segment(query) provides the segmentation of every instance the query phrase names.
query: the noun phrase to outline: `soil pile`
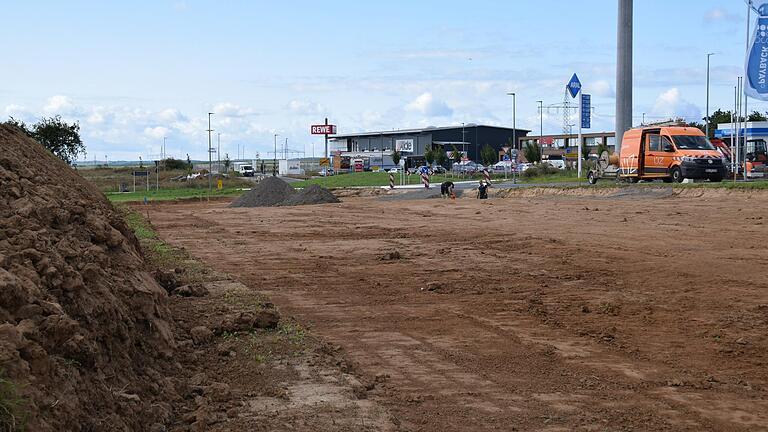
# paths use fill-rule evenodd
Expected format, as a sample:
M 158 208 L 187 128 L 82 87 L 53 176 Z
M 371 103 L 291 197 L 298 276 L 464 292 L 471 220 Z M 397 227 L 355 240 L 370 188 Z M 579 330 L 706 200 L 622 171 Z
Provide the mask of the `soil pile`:
M 173 346 L 166 293 L 143 268 L 144 264 L 137 239 L 103 195 L 64 163 L 15 128 L 0 125 L 0 288 L 0 379 L 2 383 L 1 408 L 8 409 L 9 400 L 21 399 L 21 407 L 11 412 L 16 418 L 27 417 L 27 430 L 50 431 L 110 430 L 115 431 L 160 430 L 172 412 L 168 402 L 178 397 L 173 385 L 158 365 L 171 359 Z M 4 411 L 0 417 L 0 430 L 12 430 L 11 419 Z
M 340 201 L 335 195 L 328 190 L 318 185 L 311 185 L 301 191 L 290 196 L 285 200 L 277 205 L 282 206 L 291 206 L 308 205 L 332 203 L 339 203 Z
M 295 190 L 286 182 L 276 177 L 268 177 L 259 182 L 255 187 L 238 198 L 230 204 L 230 207 L 267 207 L 274 206 L 284 201 L 294 194 Z

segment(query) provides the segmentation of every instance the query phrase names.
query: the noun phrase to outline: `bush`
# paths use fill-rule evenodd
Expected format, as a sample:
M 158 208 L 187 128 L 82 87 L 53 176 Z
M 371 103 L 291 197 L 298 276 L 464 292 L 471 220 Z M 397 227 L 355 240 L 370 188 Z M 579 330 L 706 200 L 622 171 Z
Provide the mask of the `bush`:
M 163 165 L 164 165 L 166 169 L 173 170 L 184 170 L 188 168 L 187 162 L 177 159 L 172 158 L 168 158 L 163 161 Z
M 536 177 L 540 176 L 556 174 L 560 172 L 560 170 L 547 163 L 542 163 L 533 166 L 524 171 L 522 174 L 523 177 L 528 178 Z

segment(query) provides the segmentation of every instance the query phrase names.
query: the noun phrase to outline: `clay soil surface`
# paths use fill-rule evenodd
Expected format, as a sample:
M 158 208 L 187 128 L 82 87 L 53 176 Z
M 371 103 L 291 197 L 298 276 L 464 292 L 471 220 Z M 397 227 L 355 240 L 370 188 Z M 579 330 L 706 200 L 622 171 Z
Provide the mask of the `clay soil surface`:
M 400 431 L 483 431 L 487 430 L 594 431 L 743 431 L 768 430 L 768 283 L 766 279 L 766 193 L 712 193 L 694 197 L 628 193 L 600 196 L 511 196 L 483 201 L 466 198 L 453 202 L 436 199 L 384 201 L 377 197 L 348 197 L 340 204 L 299 207 L 235 209 L 222 202 L 157 205 L 150 208 L 151 219 L 161 236 L 262 294 L 330 344 L 339 345 L 360 371 L 378 384 L 366 397 L 387 409 Z

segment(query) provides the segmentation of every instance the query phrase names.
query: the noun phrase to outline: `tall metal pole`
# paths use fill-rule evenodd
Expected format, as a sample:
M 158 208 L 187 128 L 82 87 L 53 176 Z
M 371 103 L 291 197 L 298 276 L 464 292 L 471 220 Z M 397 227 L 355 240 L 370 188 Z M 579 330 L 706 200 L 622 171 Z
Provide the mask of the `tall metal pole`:
M 539 104 L 540 124 L 540 134 L 539 143 L 540 153 L 540 157 L 543 156 L 543 145 L 542 141 L 543 137 L 543 101 L 540 100 L 536 102 Z M 531 161 L 528 162 L 532 163 Z
M 736 116 L 737 94 L 737 87 L 734 87 L 734 102 L 733 111 L 731 115 L 731 169 L 734 174 L 734 182 L 736 179 L 736 167 L 735 138 L 734 134 L 736 125 Z
M 220 149 L 220 139 L 221 133 L 217 133 L 217 169 L 219 174 L 221 174 L 221 168 Z
M 328 134 L 325 134 L 324 137 L 325 143 L 324 158 L 328 159 Z M 325 124 L 327 127 L 328 123 L 328 118 L 325 118 Z
M 744 159 L 744 180 L 748 182 L 747 171 L 747 162 L 746 158 L 747 152 L 747 144 L 748 136 L 747 138 L 748 118 L 749 114 L 748 109 L 748 96 L 746 93 L 746 85 L 745 81 L 750 78 L 746 74 L 742 82 L 742 89 L 741 89 L 744 106 L 743 116 L 744 118 L 744 122 L 743 141 L 744 145 L 742 154 Z M 749 58 L 750 40 L 751 13 L 752 11 L 752 2 L 751 0 L 747 2 L 746 26 L 745 57 Z
M 276 158 L 277 152 L 277 148 L 276 139 L 279 135 L 278 134 L 274 134 L 274 144 L 273 163 L 273 176 L 276 176 L 277 159 Z
M 513 123 L 513 139 L 512 148 L 515 149 L 517 148 L 516 131 L 516 93 L 512 92 L 506 94 L 512 96 L 513 100 L 513 117 L 512 115 Z
M 631 128 L 632 122 L 633 90 L 632 91 L 633 77 L 633 0 L 618 0 L 617 41 L 617 65 L 616 88 L 616 124 L 615 153 L 620 154 L 622 141 L 624 132 Z
M 706 102 L 705 133 L 708 140 L 710 136 L 709 134 L 710 112 L 709 108 L 710 96 L 710 57 L 715 53 L 707 53 L 707 69 L 706 98 Z
M 211 153 L 212 147 L 211 132 L 213 131 L 211 128 L 211 117 L 214 113 L 209 112 L 208 115 L 208 143 L 209 165 L 208 175 L 209 185 L 209 193 L 212 192 L 212 157 Z
M 581 179 L 582 167 L 582 156 L 583 137 L 582 128 L 583 114 L 582 110 L 583 106 L 583 102 L 582 89 L 580 88 L 578 93 L 579 103 L 579 120 L 578 139 L 578 143 L 577 156 L 578 154 L 577 163 L 577 178 Z

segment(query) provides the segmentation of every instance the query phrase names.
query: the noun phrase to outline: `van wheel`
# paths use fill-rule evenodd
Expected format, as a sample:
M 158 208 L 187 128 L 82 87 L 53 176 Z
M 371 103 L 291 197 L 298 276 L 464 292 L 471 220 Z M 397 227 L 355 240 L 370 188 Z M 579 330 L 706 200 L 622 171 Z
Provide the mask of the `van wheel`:
M 588 174 L 588 183 L 592 185 L 596 184 L 597 182 L 597 178 L 594 173 L 595 172 L 590 171 Z
M 630 183 L 634 184 L 639 183 L 639 177 L 629 177 L 629 183 Z
M 717 177 L 713 177 L 709 179 L 711 183 L 712 182 L 717 183 L 722 182 L 723 178 L 719 176 Z
M 680 167 L 676 166 L 672 168 L 671 173 L 671 180 L 677 183 L 682 183 L 684 179 Z

